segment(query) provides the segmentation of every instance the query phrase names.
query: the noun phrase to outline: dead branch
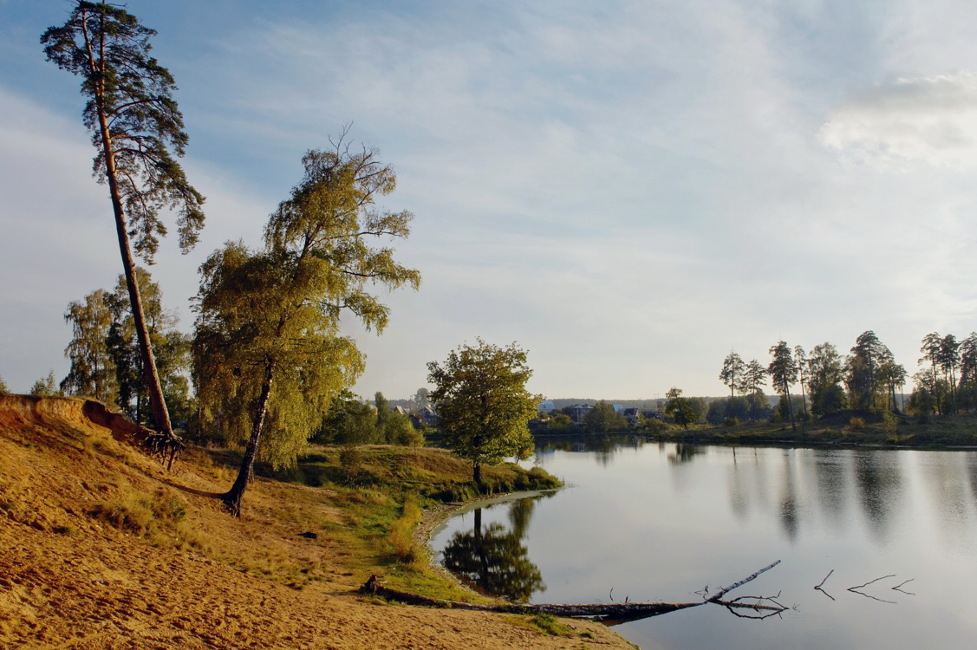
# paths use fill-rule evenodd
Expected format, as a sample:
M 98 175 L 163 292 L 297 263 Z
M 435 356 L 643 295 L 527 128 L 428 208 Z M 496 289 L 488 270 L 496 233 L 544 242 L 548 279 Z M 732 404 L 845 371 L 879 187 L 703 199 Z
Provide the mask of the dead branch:
M 727 587 L 721 587 L 719 591 L 712 596 L 706 599 L 706 602 L 715 602 L 719 600 L 727 593 L 734 590 L 739 587 L 750 582 L 763 573 L 777 566 L 782 561 L 778 560 L 759 570 L 753 574 Z
M 534 614 L 543 613 L 564 617 L 594 618 L 607 625 L 611 625 L 656 616 L 674 611 L 713 603 L 722 606 L 739 617 L 761 619 L 781 613 L 789 608 L 776 601 L 780 594 L 773 596 L 744 596 L 729 600 L 722 600 L 722 596 L 750 581 L 779 564 L 779 560 L 748 577 L 720 590 L 713 596 L 698 602 L 684 603 L 631 603 L 628 596 L 624 603 L 582 604 L 522 604 L 510 603 L 491 605 L 469 603 L 436 599 L 391 589 L 381 584 L 375 574 L 358 590 L 362 593 L 379 596 L 387 599 L 418 606 L 460 609 L 513 614 Z M 743 614 L 735 610 L 751 610 L 758 615 Z M 612 598 L 612 589 L 608 598 Z

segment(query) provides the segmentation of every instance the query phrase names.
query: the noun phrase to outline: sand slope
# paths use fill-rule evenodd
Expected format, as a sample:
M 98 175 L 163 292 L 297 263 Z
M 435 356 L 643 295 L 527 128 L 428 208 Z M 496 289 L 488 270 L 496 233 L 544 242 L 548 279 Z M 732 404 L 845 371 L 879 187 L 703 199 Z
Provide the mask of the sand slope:
M 343 569 L 341 549 L 296 536 L 294 524 L 275 518 L 288 491 L 311 489 L 268 484 L 249 494 L 249 513 L 239 521 L 222 514 L 211 494 L 227 487 L 211 469 L 184 460 L 168 475 L 158 463 L 124 445 L 127 425 L 96 415 L 98 407 L 79 399 L 0 396 L 0 647 L 117 648 L 522 648 L 631 647 L 603 626 L 575 620 L 572 625 L 591 637 L 553 637 L 515 624 L 512 617 L 451 610 L 434 610 L 394 605 L 363 598 L 354 592 L 360 578 Z M 121 530 L 92 515 L 92 510 L 128 498 L 186 505 L 185 534 L 215 546 L 207 552 L 179 542 L 159 543 L 168 533 L 141 536 Z M 239 562 L 222 560 L 221 544 L 226 544 L 228 559 L 250 551 L 263 562 L 294 561 L 319 577 L 299 589 L 240 570 Z M 336 516 L 323 509 L 322 517 Z

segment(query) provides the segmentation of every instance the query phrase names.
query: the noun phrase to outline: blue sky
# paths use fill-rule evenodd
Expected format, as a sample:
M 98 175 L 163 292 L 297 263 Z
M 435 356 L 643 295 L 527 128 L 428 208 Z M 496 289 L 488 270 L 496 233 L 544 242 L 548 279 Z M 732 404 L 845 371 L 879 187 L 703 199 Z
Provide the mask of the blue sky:
M 637 398 L 662 396 L 672 385 L 701 396 L 726 393 L 717 375 L 728 351 L 768 363 L 768 348 L 781 339 L 808 349 L 827 340 L 846 352 L 860 333 L 872 328 L 912 374 L 923 335 L 934 330 L 962 338 L 977 328 L 977 182 L 977 4 L 970 2 L 730 2 L 573 1 L 374 2 L 129 0 L 128 10 L 157 31 L 153 53 L 174 75 L 190 141 L 183 163 L 190 179 L 206 197 L 207 224 L 197 249 L 180 256 L 174 236 L 164 240 L 153 273 L 187 331 L 200 261 L 229 238 L 257 243 L 265 218 L 301 177 L 301 156 L 352 122 L 351 139 L 377 147 L 398 172 L 398 187 L 384 206 L 416 214 L 411 238 L 396 244 L 400 260 L 423 271 L 422 289 L 389 294 L 392 322 L 380 338 L 347 322 L 369 360 L 356 392 L 404 398 L 426 383 L 426 363 L 475 338 L 523 345 L 536 372 L 529 387 L 549 397 Z M 81 123 L 78 81 L 43 59 L 38 36 L 50 25 L 63 23 L 72 4 L 58 0 L 0 0 L 0 287 L 0 376 L 17 392 L 51 370 L 62 378 L 70 330 L 62 318 L 67 303 L 114 282 L 121 269 L 106 190 L 90 177 L 91 146 Z

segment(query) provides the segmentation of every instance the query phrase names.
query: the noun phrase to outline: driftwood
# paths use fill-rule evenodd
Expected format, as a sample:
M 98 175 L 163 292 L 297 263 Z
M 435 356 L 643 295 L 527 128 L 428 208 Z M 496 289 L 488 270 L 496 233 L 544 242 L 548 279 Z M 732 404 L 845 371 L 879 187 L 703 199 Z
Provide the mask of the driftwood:
M 722 600 L 727 593 L 749 582 L 778 564 L 779 560 L 748 577 L 720 590 L 712 596 L 701 601 L 682 603 L 629 603 L 573 604 L 522 604 L 510 603 L 494 605 L 477 604 L 436 599 L 400 591 L 383 586 L 375 574 L 360 588 L 360 592 L 411 605 L 430 607 L 473 610 L 498 613 L 529 614 L 544 613 L 562 617 L 577 618 L 593 618 L 610 625 L 656 616 L 678 610 L 714 603 L 725 607 L 737 616 L 752 618 L 764 618 L 781 613 L 788 608 L 776 602 L 775 597 L 765 596 L 745 596 L 730 600 Z M 758 612 L 752 615 L 737 613 L 737 609 Z

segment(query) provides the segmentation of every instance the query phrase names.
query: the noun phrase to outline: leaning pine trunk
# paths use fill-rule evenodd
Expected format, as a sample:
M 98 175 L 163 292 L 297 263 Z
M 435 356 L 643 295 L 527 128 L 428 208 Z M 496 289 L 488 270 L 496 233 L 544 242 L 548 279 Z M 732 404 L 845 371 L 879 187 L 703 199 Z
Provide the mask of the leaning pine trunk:
M 98 111 L 101 137 L 106 167 L 106 176 L 108 181 L 115 219 L 119 244 L 130 302 L 142 360 L 144 380 L 148 390 L 155 428 L 160 429 L 170 442 L 176 441 L 163 394 L 141 301 L 141 296 L 135 272 L 135 266 L 128 237 L 126 219 L 118 183 L 112 141 L 104 108 L 100 105 Z
M 235 482 L 231 488 L 223 497 L 223 502 L 233 516 L 239 517 L 244 492 L 253 475 L 253 467 L 267 409 L 267 405 L 273 380 L 273 365 L 268 361 L 265 368 L 265 375 L 252 423 L 252 430 L 241 466 Z

